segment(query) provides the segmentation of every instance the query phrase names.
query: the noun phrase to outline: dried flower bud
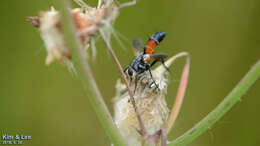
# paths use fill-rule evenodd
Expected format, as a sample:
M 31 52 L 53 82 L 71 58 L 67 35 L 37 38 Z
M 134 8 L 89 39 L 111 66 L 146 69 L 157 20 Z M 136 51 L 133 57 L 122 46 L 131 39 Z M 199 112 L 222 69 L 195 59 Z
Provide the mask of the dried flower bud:
M 138 82 L 136 91 L 134 96 L 138 110 L 145 126 L 147 130 L 148 134 L 153 134 L 162 128 L 168 118 L 169 112 L 165 98 L 167 91 L 167 78 L 165 75 L 166 71 L 163 64 L 152 71 L 153 76 L 159 88 L 158 90 L 154 84 L 148 72 L 142 77 Z M 116 85 L 116 96 L 114 99 L 114 118 L 115 122 L 121 133 L 126 139 L 129 145 L 141 146 L 141 142 L 142 138 L 139 132 L 140 130 L 139 124 L 136 115 L 135 111 L 132 105 L 129 101 L 130 97 L 128 93 L 125 85 L 118 81 Z M 170 66 L 172 62 L 172 59 L 169 60 L 164 63 L 168 66 Z M 134 80 L 131 84 L 132 90 L 134 90 L 135 82 L 134 84 Z
M 71 11 L 72 17 L 74 21 L 78 35 L 80 36 L 82 42 L 83 44 L 86 40 L 86 38 L 91 36 L 95 35 L 102 26 L 104 22 L 105 22 L 108 15 L 107 10 L 107 8 L 97 9 L 93 8 L 83 13 L 81 9 L 77 8 L 72 10 Z
M 60 16 L 59 12 L 52 7 L 50 11 L 41 12 L 39 17 L 28 17 L 28 21 L 34 26 L 40 30 L 40 34 L 45 44 L 46 49 L 48 54 L 46 60 L 46 64 L 48 65 L 54 61 L 54 60 L 58 60 L 59 62 L 64 63 L 65 58 L 71 61 L 71 55 L 64 39 L 64 35 L 60 23 Z M 118 11 L 117 7 L 111 2 L 105 3 L 98 8 L 93 8 L 89 6 L 81 1 L 80 3 L 83 9 L 77 8 L 71 10 L 70 12 L 76 27 L 76 32 L 80 38 L 82 45 L 88 48 L 89 44 L 89 38 L 97 34 L 99 29 L 105 24 L 110 25 L 117 15 Z M 108 36 L 112 28 L 107 26 L 104 30 Z M 96 45 L 92 44 L 92 49 L 94 49 Z M 92 40 L 93 44 L 96 42 Z
M 54 61 L 56 59 L 62 63 L 64 63 L 64 58 L 71 59 L 71 55 L 65 41 L 63 32 L 62 32 L 60 24 L 60 13 L 53 8 L 52 7 L 51 11 L 43 12 L 40 13 L 40 20 L 41 24 L 39 29 L 41 34 L 42 39 L 44 40 L 48 55 L 46 59 L 46 64 L 48 65 Z
M 48 54 L 45 62 L 47 66 L 48 65 L 50 64 L 55 60 L 57 60 L 63 64 L 65 58 L 69 60 L 71 60 L 71 55 L 68 48 L 67 47 L 62 30 L 60 24 L 60 15 L 58 11 L 57 11 L 52 7 L 50 11 L 45 11 L 40 13 L 39 17 L 29 17 L 28 20 L 34 26 L 38 28 L 40 32 L 40 34 L 43 40 Z

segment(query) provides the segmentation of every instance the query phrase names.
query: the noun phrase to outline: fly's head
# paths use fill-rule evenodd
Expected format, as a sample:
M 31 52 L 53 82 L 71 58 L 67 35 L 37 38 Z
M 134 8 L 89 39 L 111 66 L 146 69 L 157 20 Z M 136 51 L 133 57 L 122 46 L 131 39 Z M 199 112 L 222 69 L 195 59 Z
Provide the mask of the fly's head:
M 136 72 L 131 66 L 127 66 L 124 71 L 127 77 L 132 79 L 136 74 Z

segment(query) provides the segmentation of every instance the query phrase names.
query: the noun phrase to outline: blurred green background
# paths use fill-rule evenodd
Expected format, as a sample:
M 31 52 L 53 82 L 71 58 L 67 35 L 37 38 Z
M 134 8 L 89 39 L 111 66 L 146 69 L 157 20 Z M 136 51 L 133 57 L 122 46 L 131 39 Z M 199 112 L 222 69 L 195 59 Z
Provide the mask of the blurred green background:
M 111 42 L 123 66 L 127 65 L 133 57 L 130 47 L 132 38 L 139 37 L 145 40 L 156 31 L 166 31 L 167 37 L 155 51 L 164 52 L 173 55 L 182 51 L 188 51 L 191 55 L 191 69 L 188 89 L 180 115 L 169 139 L 175 138 L 190 128 L 212 110 L 238 82 L 249 69 L 260 57 L 260 0 L 216 0 L 212 1 L 204 0 L 165 0 L 161 1 L 151 0 L 139 0 L 138 5 L 122 10 L 115 24 L 115 30 L 128 38 L 124 42 L 128 49 L 123 50 L 115 39 Z M 25 21 L 27 16 L 37 15 L 40 10 L 47 10 L 56 2 L 52 0 L 0 0 L 0 9 L 1 21 L 0 25 L 1 63 L 0 113 L 1 111 L 0 128 L 1 133 L 15 134 L 19 133 L 32 136 L 32 141 L 25 141 L 24 145 L 43 146 L 67 146 L 76 145 L 97 146 L 110 145 L 109 139 L 105 134 L 83 90 L 79 80 L 57 62 L 46 68 L 45 63 L 46 52 L 38 31 Z M 241 100 L 225 116 L 205 133 L 189 145 L 194 146 L 255 146 L 260 145 L 259 136 L 260 132 L 259 123 L 259 112 L 260 96 L 260 81 L 258 81 Z M 98 55 L 96 61 L 90 61 L 100 89 L 112 112 L 111 100 L 115 93 L 114 85 L 119 74 L 112 59 L 105 50 L 104 44 L 99 40 L 97 46 Z M 179 59 L 171 69 L 172 74 L 167 101 L 172 105 L 185 59 Z M 96 1 L 92 0 L 87 2 L 95 7 Z

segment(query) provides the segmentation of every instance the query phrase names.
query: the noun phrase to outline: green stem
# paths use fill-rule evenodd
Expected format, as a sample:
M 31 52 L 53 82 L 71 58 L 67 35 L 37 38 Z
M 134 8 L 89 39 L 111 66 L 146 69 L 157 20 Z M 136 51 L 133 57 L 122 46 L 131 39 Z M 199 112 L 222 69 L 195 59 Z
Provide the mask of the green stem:
M 251 86 L 260 76 L 260 59 L 249 71 L 244 77 L 238 84 L 226 97 L 216 108 L 203 119 L 192 128 L 185 133 L 181 136 L 167 145 L 170 146 L 181 146 L 186 145 L 191 142 L 204 132 L 209 128 L 217 121 L 227 112 L 232 108 L 232 106 L 240 100 L 241 96 L 245 94 L 246 92 Z
M 81 44 L 77 36 L 76 35 L 75 27 L 70 14 L 69 15 L 69 11 L 70 5 L 69 0 L 56 0 L 56 4 L 61 8 L 60 14 L 61 12 L 62 19 L 61 19 L 63 31 L 65 35 L 66 40 L 68 47 L 69 47 L 73 57 L 73 61 L 76 69 L 77 69 L 79 78 L 81 81 L 88 98 L 89 99 L 92 106 L 95 111 L 98 118 L 106 132 L 112 143 L 117 146 L 122 146 L 126 145 L 118 129 L 114 123 L 112 119 L 112 117 L 105 103 L 96 83 L 94 78 L 90 67 L 87 61 L 87 57 L 86 53 Z

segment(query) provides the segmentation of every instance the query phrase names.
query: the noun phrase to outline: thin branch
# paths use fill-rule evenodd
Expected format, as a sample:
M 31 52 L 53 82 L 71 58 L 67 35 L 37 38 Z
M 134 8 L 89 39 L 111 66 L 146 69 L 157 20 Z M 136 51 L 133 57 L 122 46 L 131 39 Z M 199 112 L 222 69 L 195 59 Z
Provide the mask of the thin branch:
M 167 144 L 167 132 L 165 128 L 162 128 L 161 131 L 162 135 L 161 133 L 161 146 L 166 146 Z
M 103 30 L 99 29 L 101 30 L 99 31 L 102 38 L 105 43 L 110 54 L 114 60 L 116 64 L 118 69 L 119 69 L 121 76 L 122 77 L 124 82 L 125 82 L 128 92 L 130 96 L 130 99 L 135 111 L 141 130 L 141 133 L 143 136 L 147 134 L 147 132 L 144 125 L 139 112 L 137 107 L 136 104 L 134 97 L 134 95 L 130 88 L 128 81 L 125 76 L 124 72 L 121 66 L 119 61 L 116 56 L 110 44 L 106 38 L 104 33 Z
M 119 6 L 119 10 L 120 9 L 131 6 L 136 4 L 136 0 L 132 0 L 132 1 L 124 3 Z
M 78 4 L 80 6 L 81 6 L 84 11 L 91 10 L 91 7 L 86 4 L 83 0 L 74 0 L 74 2 Z
M 181 146 L 186 145 L 191 142 L 204 132 L 221 118 L 227 112 L 231 109 L 233 105 L 239 101 L 240 99 L 253 84 L 260 76 L 260 59 L 249 71 L 244 77 L 236 86 L 224 99 L 216 108 L 203 119 L 192 128 L 175 140 L 171 142 L 168 146 Z
M 186 52 L 182 52 L 176 55 L 172 58 L 170 59 L 173 61 L 180 57 L 186 57 L 186 61 L 182 74 L 181 81 L 179 85 L 179 87 L 175 101 L 173 107 L 171 111 L 171 113 L 167 122 L 165 125 L 166 132 L 169 133 L 176 120 L 181 108 L 185 93 L 188 81 L 189 74 L 190 62 L 190 58 L 188 53 Z
M 70 14 L 69 12 L 70 6 L 69 0 L 56 0 L 56 4 L 61 8 L 61 15 L 62 21 L 61 19 L 63 31 L 65 35 L 68 46 L 73 55 L 73 61 L 76 68 L 78 72 L 79 77 L 81 81 L 86 93 L 89 100 L 98 117 L 98 118 L 106 132 L 106 133 L 110 139 L 113 144 L 118 146 L 125 145 L 125 144 L 124 140 L 120 134 L 119 130 L 113 122 L 112 117 L 105 103 L 96 83 L 94 78 L 90 67 L 87 61 L 87 57 L 86 53 L 83 48 L 78 37 L 76 35 L 75 31 L 75 27 Z

